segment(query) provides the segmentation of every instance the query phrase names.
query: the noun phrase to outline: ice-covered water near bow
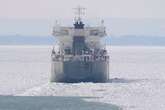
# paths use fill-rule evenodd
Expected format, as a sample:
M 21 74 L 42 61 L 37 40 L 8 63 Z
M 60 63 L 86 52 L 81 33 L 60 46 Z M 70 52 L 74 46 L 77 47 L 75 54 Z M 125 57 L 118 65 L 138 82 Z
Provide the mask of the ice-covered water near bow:
M 82 110 L 120 110 L 118 109 L 127 110 L 164 110 L 165 106 L 165 47 L 143 46 L 108 46 L 110 57 L 110 79 L 108 83 L 49 83 L 50 65 L 50 55 L 52 47 L 50 46 L 0 46 L 0 109 L 19 110 L 25 109 L 46 110 L 58 109 L 59 110 L 75 110 L 79 109 Z M 32 97 L 14 97 L 16 96 L 34 96 Z M 5 96 L 10 95 L 12 96 Z

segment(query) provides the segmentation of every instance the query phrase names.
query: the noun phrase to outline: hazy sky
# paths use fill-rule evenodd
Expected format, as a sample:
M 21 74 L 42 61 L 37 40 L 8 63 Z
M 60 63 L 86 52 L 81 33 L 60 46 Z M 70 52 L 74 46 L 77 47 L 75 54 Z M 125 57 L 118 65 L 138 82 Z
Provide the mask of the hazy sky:
M 69 19 L 74 17 L 74 12 L 73 8 L 74 8 L 80 5 L 86 8 L 86 13 L 85 17 L 91 20 L 98 20 L 104 19 L 108 29 L 108 33 L 116 35 L 127 35 L 131 34 L 138 35 L 165 36 L 165 0 L 0 0 L 0 35 L 14 35 L 18 34 L 23 35 L 51 35 L 52 27 L 53 23 L 55 19 L 59 20 L 64 19 Z
M 165 0 L 0 0 L 0 18 L 3 19 L 10 19 L 14 18 L 14 19 L 18 18 L 19 19 L 25 18 L 26 19 L 42 19 L 61 18 L 66 17 L 64 18 L 69 18 L 73 17 L 73 11 L 72 9 L 78 5 L 84 6 L 87 10 L 87 14 L 85 14 L 89 17 L 95 17 L 100 16 L 104 18 L 115 17 L 137 18 L 165 18 Z

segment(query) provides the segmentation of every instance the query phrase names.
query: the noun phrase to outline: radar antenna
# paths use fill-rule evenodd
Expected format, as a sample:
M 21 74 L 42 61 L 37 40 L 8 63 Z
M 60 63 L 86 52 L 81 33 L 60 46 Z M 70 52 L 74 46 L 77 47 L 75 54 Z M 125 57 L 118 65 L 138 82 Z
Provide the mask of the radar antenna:
M 81 21 L 82 17 L 83 14 L 84 16 L 85 12 L 84 12 L 86 8 L 84 8 L 80 6 L 76 7 L 78 8 L 74 8 L 75 10 L 75 16 L 76 14 L 75 20 L 77 21 Z

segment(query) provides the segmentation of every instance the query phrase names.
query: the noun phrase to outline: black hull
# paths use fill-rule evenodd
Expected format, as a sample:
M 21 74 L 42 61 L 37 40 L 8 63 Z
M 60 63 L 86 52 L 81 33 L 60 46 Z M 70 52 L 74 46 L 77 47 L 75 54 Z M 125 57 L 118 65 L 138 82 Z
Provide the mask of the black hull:
M 52 61 L 51 74 L 51 82 L 65 82 L 69 83 L 80 82 L 107 82 L 109 77 L 109 62 L 107 61 L 86 61 L 88 62 L 80 61 Z

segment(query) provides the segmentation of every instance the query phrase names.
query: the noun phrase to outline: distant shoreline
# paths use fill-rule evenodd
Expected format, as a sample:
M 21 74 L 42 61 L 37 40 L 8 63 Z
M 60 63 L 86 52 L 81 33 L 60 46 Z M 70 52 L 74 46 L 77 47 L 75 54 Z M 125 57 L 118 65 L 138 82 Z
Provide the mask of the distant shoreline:
M 42 47 L 40 48 L 44 47 L 48 47 L 59 46 L 57 45 L 46 45 L 42 44 L 38 45 L 33 45 L 27 44 L 23 45 L 19 44 L 21 45 L 11 45 L 9 44 L 5 45 L 1 45 L 0 43 L 0 47 Z M 131 48 L 136 47 L 165 47 L 165 45 L 108 45 L 110 44 L 104 46 L 109 47 L 133 47 Z
M 165 37 L 161 36 L 141 36 L 131 35 L 128 35 L 124 36 L 114 36 L 106 37 L 106 38 L 102 40 L 103 44 L 117 46 L 165 46 Z M 11 36 L 13 35 L 9 36 L 0 36 L 0 45 L 55 45 L 56 43 L 56 38 L 52 36 L 41 36 L 43 37 L 37 36 L 27 36 L 15 35 Z

